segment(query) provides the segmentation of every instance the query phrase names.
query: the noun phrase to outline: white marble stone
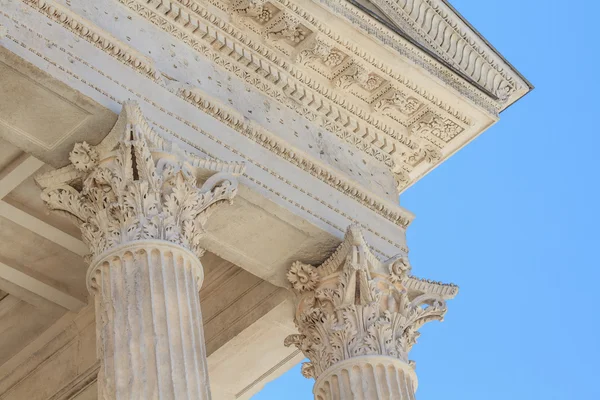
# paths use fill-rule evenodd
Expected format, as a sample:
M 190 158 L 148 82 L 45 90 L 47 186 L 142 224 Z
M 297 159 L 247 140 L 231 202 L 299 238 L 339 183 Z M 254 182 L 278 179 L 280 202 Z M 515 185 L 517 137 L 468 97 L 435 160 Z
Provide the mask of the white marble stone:
M 303 364 L 302 373 L 306 378 L 316 378 L 314 390 L 315 400 L 354 399 L 382 399 L 413 400 L 417 384 L 414 363 L 407 358 L 419 335 L 418 329 L 427 322 L 443 319 L 446 312 L 446 300 L 454 297 L 458 292 L 457 286 L 421 280 L 410 275 L 411 267 L 406 257 L 401 255 L 382 262 L 371 252 L 358 227 L 351 226 L 348 230 L 344 241 L 329 259 L 317 267 L 298 262 L 289 269 L 288 278 L 294 291 L 298 294 L 295 320 L 299 333 L 288 337 L 284 344 L 296 346 L 310 361 Z
M 198 245 L 207 218 L 221 203 L 230 203 L 237 192 L 236 175 L 242 172 L 244 166 L 200 159 L 189 155 L 156 135 L 148 125 L 135 103 L 127 103 L 110 134 L 97 146 L 81 143 L 76 145 L 70 155 L 70 165 L 37 178 L 44 190 L 41 196 L 50 208 L 70 214 L 80 225 L 83 238 L 90 249 L 92 260 L 87 274 L 88 288 L 95 298 L 98 354 L 101 364 L 98 380 L 98 397 L 103 400 L 142 398 L 155 399 L 210 399 L 210 393 L 199 292 L 204 276 L 199 258 L 205 251 Z

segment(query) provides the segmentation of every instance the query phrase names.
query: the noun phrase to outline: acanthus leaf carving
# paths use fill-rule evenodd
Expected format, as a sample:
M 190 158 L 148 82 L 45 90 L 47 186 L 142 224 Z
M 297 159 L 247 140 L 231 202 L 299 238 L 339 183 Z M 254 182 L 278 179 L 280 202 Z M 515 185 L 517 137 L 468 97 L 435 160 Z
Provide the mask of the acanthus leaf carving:
M 310 47 L 300 52 L 297 57 L 297 61 L 302 64 L 307 64 L 315 60 L 319 61 L 330 68 L 334 68 L 340 65 L 347 57 L 344 53 L 323 41 L 319 40 L 314 40 Z
M 426 162 L 432 164 L 434 164 L 442 159 L 442 156 L 438 148 L 432 144 L 428 143 L 424 143 L 418 150 L 407 157 L 407 162 L 411 165 L 416 165 L 422 162 Z
M 48 176 L 38 177 L 38 183 L 43 186 L 42 198 L 49 207 L 74 217 L 79 224 L 84 242 L 88 245 L 93 258 L 118 245 L 138 240 L 155 239 L 168 241 L 182 246 L 194 252 L 199 256 L 203 253 L 200 242 L 208 215 L 221 204 L 230 203 L 237 192 L 237 176 L 243 171 L 243 165 L 227 164 L 199 159 L 162 140 L 147 124 L 136 103 L 125 103 L 119 119 L 111 132 L 100 145 L 94 147 L 84 142 L 75 145 L 70 155 L 71 166 L 64 167 L 67 173 L 74 168 L 78 174 L 53 172 Z M 199 186 L 198 181 L 207 177 L 206 181 Z
M 275 41 L 280 40 L 286 40 L 295 44 L 302 42 L 307 37 L 307 32 L 295 19 L 283 16 L 267 28 L 265 34 L 267 39 Z
M 368 91 L 371 91 L 379 87 L 384 81 L 376 75 L 357 65 L 351 65 L 341 74 L 335 79 L 335 85 L 340 88 L 346 90 L 355 84 L 360 86 Z
M 442 320 L 446 310 L 446 300 L 454 297 L 458 291 L 455 286 L 436 283 L 417 285 L 413 282 L 422 282 L 410 275 L 411 268 L 406 255 L 400 255 L 382 263 L 371 251 L 357 226 L 350 226 L 342 244 L 324 263 L 314 269 L 318 275 L 318 279 L 310 279 L 311 285 L 298 286 L 297 271 L 310 269 L 300 267 L 307 264 L 294 263 L 289 275 L 293 290 L 298 294 L 295 322 L 299 332 L 286 338 L 284 345 L 297 347 L 311 361 L 302 367 L 303 376 L 316 378 L 335 364 L 354 357 L 374 355 L 389 356 L 409 364 L 408 354 L 419 335 L 418 329 L 429 321 Z
M 465 129 L 449 118 L 444 118 L 431 112 L 427 112 L 416 122 L 411 127 L 411 133 L 416 136 L 428 138 L 427 136 L 433 137 L 442 140 L 445 144 L 461 133 Z
M 252 17 L 264 18 L 263 13 L 265 0 L 234 0 L 231 4 L 231 10 L 236 13 L 243 16 Z M 270 15 L 266 20 L 270 19 Z
M 393 110 L 397 110 L 406 115 L 410 115 L 416 112 L 422 105 L 420 101 L 412 96 L 408 96 L 399 90 L 393 89 L 384 94 L 374 105 L 375 110 L 386 114 Z

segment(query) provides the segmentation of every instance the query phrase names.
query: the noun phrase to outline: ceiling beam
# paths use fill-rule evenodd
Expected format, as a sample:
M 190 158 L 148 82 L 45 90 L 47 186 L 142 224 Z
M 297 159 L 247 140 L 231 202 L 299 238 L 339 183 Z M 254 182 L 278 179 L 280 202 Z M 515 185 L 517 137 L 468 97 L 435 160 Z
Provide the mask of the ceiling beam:
M 38 169 L 44 165 L 44 162 L 28 154 L 23 154 L 0 172 L 0 199 L 3 198 L 30 176 L 35 173 Z
M 7 264 L 0 262 L 0 278 L 9 282 L 68 310 L 77 312 L 87 305 L 85 302 L 48 284 L 41 281 Z
M 0 200 L 0 216 L 4 217 L 21 226 L 63 247 L 72 252 L 81 256 L 86 256 L 89 252 L 87 246 L 80 240 L 62 231 L 16 207 L 4 201 Z

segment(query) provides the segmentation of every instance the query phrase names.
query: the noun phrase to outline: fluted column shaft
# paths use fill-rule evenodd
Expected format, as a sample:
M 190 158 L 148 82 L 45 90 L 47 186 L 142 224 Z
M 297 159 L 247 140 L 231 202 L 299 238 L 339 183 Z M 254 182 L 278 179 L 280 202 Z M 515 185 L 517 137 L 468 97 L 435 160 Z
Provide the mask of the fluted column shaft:
M 95 296 L 98 356 L 102 363 L 99 375 L 99 400 L 141 399 L 200 399 L 205 400 L 210 399 L 210 394 L 199 292 L 203 277 L 202 265 L 196 255 L 181 246 L 160 240 L 141 240 L 118 246 L 91 263 L 88 273 L 89 290 Z
M 417 383 L 416 375 L 412 367 L 401 361 L 392 357 L 384 356 L 362 356 L 348 359 L 333 365 L 316 380 L 313 391 L 316 400 L 415 400 L 415 394 Z

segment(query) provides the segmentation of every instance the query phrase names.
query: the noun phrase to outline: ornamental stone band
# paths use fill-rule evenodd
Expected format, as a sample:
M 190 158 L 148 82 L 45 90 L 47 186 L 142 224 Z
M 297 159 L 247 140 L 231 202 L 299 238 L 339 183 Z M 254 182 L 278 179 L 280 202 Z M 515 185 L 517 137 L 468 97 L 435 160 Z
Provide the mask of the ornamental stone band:
M 310 361 L 303 364 L 302 373 L 305 377 L 315 379 L 314 394 L 316 400 L 353 399 L 385 399 L 414 400 L 418 380 L 414 371 L 415 363 L 407 358 L 419 335 L 418 329 L 428 321 L 442 320 L 446 311 L 446 300 L 451 299 L 459 292 L 455 285 L 437 283 L 418 279 L 410 275 L 411 268 L 407 258 L 401 255 L 381 263 L 371 251 L 358 227 L 350 225 L 343 242 L 325 262 L 317 267 L 299 262 L 292 264 L 287 276 L 293 290 L 297 295 L 295 321 L 299 334 L 290 335 L 285 341 L 286 346 L 295 345 Z
M 88 289 L 95 299 L 97 351 L 101 366 L 98 377 L 98 399 L 211 399 L 199 294 L 204 275 L 200 258 L 204 252 L 200 245 L 206 219 L 218 207 L 232 201 L 237 192 L 237 176 L 243 171 L 243 165 L 222 163 L 197 158 L 164 141 L 149 127 L 135 103 L 125 103 L 115 127 L 98 147 L 79 142 L 70 154 L 71 165 L 38 178 L 38 182 L 43 187 L 42 198 L 50 208 L 70 215 L 80 227 L 83 239 L 91 251 L 87 279 Z

